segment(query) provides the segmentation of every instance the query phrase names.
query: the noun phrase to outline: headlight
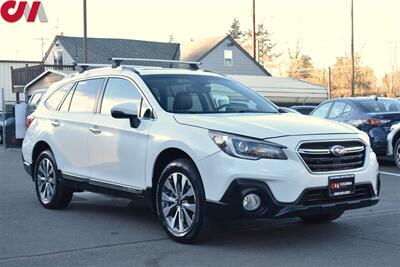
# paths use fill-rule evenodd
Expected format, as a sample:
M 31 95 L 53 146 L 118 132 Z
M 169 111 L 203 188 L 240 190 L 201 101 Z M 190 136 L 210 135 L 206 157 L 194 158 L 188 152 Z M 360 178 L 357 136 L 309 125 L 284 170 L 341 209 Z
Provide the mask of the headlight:
M 283 160 L 287 160 L 287 157 L 283 150 L 285 147 L 278 144 L 273 143 L 261 140 L 243 137 L 225 133 L 213 131 L 209 131 L 210 136 L 216 145 L 223 151 L 227 154 L 235 157 L 247 159 L 256 160 L 262 158 Z

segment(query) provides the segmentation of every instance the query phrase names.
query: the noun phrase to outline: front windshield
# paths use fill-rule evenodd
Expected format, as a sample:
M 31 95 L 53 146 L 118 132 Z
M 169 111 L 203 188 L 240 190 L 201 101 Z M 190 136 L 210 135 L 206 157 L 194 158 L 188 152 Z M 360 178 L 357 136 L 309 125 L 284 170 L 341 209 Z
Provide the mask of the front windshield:
M 278 109 L 270 102 L 250 89 L 232 80 L 225 78 L 210 76 L 181 74 L 177 75 L 169 74 L 163 74 L 159 75 L 147 75 L 141 76 L 162 108 L 166 111 L 172 113 L 202 114 L 203 113 L 278 113 Z
M 361 106 L 369 113 L 376 113 L 395 112 L 399 112 L 400 110 L 400 101 L 396 100 L 388 99 L 378 99 L 376 100 L 373 99 L 369 100 L 364 100 L 360 101 Z

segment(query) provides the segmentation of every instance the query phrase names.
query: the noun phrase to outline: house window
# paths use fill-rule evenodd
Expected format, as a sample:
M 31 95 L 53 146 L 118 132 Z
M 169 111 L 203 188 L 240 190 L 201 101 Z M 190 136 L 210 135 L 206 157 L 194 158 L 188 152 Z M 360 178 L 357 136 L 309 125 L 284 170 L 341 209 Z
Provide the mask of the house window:
M 232 66 L 233 64 L 233 54 L 232 50 L 224 50 L 224 65 L 227 66 Z
M 56 50 L 58 51 L 54 51 L 54 65 L 63 65 L 63 50 Z

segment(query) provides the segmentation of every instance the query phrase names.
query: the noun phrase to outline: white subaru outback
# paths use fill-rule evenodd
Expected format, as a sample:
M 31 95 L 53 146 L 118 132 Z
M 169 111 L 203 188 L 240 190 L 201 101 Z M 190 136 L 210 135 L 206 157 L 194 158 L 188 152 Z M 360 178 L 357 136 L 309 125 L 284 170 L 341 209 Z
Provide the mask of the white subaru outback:
M 380 186 L 377 159 L 370 147 L 368 136 L 352 126 L 306 116 L 286 113 L 252 90 L 225 76 L 203 71 L 176 69 L 121 66 L 114 66 L 89 70 L 69 77 L 53 85 L 35 112 L 27 120 L 28 128 L 22 151 L 24 166 L 34 181 L 39 202 L 47 209 L 63 209 L 69 204 L 74 192 L 91 191 L 135 199 L 144 198 L 155 209 L 162 225 L 170 237 L 178 242 L 191 243 L 198 241 L 205 234 L 209 219 L 217 217 L 232 218 L 269 218 L 298 217 L 307 222 L 328 222 L 336 219 L 346 210 L 370 206 L 378 203 Z

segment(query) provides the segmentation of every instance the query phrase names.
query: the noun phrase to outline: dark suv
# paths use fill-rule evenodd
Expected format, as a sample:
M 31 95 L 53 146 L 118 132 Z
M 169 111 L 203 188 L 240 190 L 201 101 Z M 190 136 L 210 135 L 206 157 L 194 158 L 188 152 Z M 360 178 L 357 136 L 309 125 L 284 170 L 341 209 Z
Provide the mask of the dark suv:
M 317 117 L 329 119 L 350 124 L 365 132 L 369 135 L 372 147 L 374 151 L 378 156 L 382 156 L 386 155 L 387 149 L 387 136 L 392 125 L 400 122 L 400 101 L 388 98 L 368 97 L 359 97 L 355 98 L 347 98 L 328 100 L 318 106 L 310 115 Z

